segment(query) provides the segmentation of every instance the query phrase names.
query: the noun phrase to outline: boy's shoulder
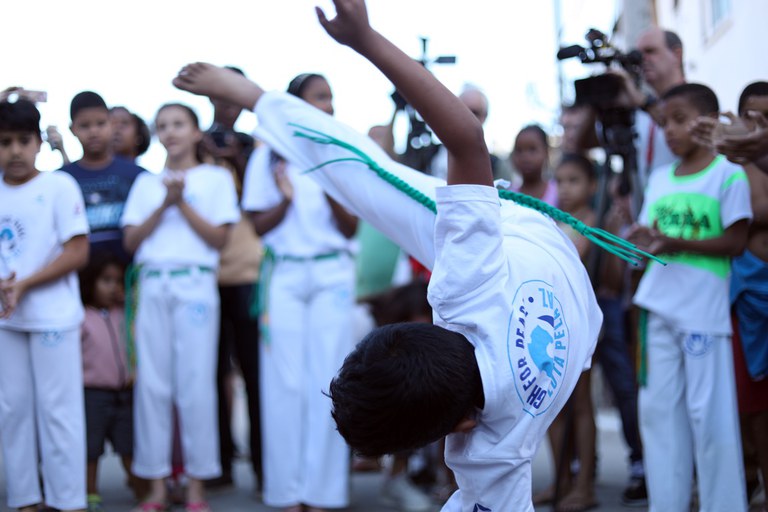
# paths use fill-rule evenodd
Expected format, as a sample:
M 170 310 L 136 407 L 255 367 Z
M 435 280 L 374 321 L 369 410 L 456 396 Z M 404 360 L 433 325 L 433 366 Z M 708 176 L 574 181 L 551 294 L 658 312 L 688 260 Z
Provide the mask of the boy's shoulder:
M 133 180 L 140 174 L 147 171 L 142 167 L 129 160 L 115 156 L 110 163 L 101 168 L 95 169 L 87 169 L 80 165 L 80 160 L 63 166 L 60 170 L 72 176 L 77 180 L 91 178 L 108 175 L 115 175 Z

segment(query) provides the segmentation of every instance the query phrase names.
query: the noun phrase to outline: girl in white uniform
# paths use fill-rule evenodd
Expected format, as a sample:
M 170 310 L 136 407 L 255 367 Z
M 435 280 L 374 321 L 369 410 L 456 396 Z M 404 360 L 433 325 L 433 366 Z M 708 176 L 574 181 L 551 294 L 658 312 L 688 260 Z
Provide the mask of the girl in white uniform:
M 41 145 L 39 125 L 40 114 L 31 102 L 20 100 L 15 103 L 0 102 L 0 180 L 0 438 L 6 470 L 8 506 L 26 512 L 36 511 L 43 498 L 40 487 L 41 469 L 46 504 L 67 511 L 84 509 L 86 504 L 85 475 L 85 431 L 79 327 L 84 316 L 75 271 L 88 261 L 88 225 L 81 191 L 72 177 L 63 172 L 39 173 L 34 164 Z
M 260 356 L 262 420 L 264 447 L 264 502 L 269 505 L 300 511 L 303 504 L 310 510 L 345 507 L 348 503 L 349 451 L 336 429 L 330 414 L 330 402 L 323 394 L 343 359 L 352 347 L 352 317 L 355 277 L 353 261 L 349 252 L 349 239 L 356 230 L 356 219 L 331 200 L 310 177 L 301 175 L 300 169 L 284 161 L 266 145 L 254 153 L 245 175 L 242 208 L 249 212 L 267 250 L 261 284 L 261 316 L 262 340 Z M 290 92 L 329 114 L 333 113 L 331 92 L 326 80 L 319 75 L 305 74 L 295 78 L 289 87 Z
M 171 474 L 172 404 L 178 409 L 186 473 L 189 479 L 186 495 L 186 511 L 203 512 L 209 510 L 204 498 L 202 480 L 220 476 L 216 412 L 216 362 L 219 316 L 219 302 L 216 279 L 220 248 L 225 244 L 232 224 L 239 220 L 239 212 L 234 184 L 228 172 L 222 168 L 202 163 L 195 149 L 202 136 L 196 115 L 190 108 L 179 104 L 167 104 L 159 110 L 155 122 L 158 136 L 167 151 L 165 170 L 159 174 L 145 173 L 136 180 L 128 197 L 122 220 L 125 247 L 135 254 L 139 287 L 135 329 L 137 360 L 137 378 L 135 390 L 135 447 L 133 469 L 138 476 L 151 480 L 151 493 L 138 509 L 143 512 L 166 510 L 167 493 L 163 479 Z

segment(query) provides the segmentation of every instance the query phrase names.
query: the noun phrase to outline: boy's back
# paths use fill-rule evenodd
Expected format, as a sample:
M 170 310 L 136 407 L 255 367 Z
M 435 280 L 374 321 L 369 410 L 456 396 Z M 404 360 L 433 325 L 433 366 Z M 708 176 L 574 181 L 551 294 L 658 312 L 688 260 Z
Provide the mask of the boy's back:
M 436 324 L 464 335 L 475 347 L 475 355 L 482 379 L 485 403 L 477 418 L 478 425 L 468 433 L 449 435 L 446 449 L 446 462 L 455 470 L 460 490 L 443 510 L 469 510 L 476 504 L 494 510 L 514 504 L 517 510 L 530 510 L 530 461 L 549 425 L 565 403 L 583 370 L 589 366 L 602 319 L 586 272 L 568 239 L 543 215 L 507 201 L 500 208 L 497 190 L 487 187 L 467 185 L 438 188 L 437 193 L 438 213 L 435 228 L 436 261 L 429 291 L 430 302 L 434 308 Z
M 718 155 L 708 167 L 693 175 L 675 176 L 676 164 L 660 168 L 651 173 L 639 222 L 649 226 L 657 225 L 660 232 L 667 236 L 692 240 L 702 240 L 721 236 L 726 228 L 737 220 L 751 217 L 748 182 L 742 168 Z M 705 332 L 717 334 L 730 334 L 729 290 L 730 257 L 723 255 L 710 255 L 690 253 L 665 254 L 667 266 L 651 263 L 642 278 L 634 299 L 635 304 L 663 317 L 681 329 L 691 332 Z

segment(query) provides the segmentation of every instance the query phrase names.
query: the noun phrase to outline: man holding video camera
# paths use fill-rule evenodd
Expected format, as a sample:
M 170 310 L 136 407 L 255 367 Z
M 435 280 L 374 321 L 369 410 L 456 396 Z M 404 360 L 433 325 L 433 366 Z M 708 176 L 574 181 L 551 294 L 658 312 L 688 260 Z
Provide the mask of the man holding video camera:
M 642 33 L 638 40 L 637 47 L 642 56 L 641 75 L 644 81 L 653 92 L 646 92 L 637 87 L 627 72 L 622 69 L 615 68 L 608 71 L 621 77 L 624 93 L 623 98 L 629 106 L 638 110 L 635 119 L 635 130 L 638 136 L 637 151 L 640 182 L 644 188 L 648 176 L 653 169 L 671 163 L 675 160 L 664 139 L 663 131 L 658 125 L 659 112 L 657 99 L 673 87 L 686 82 L 683 67 L 683 45 L 678 35 L 673 32 L 654 26 Z

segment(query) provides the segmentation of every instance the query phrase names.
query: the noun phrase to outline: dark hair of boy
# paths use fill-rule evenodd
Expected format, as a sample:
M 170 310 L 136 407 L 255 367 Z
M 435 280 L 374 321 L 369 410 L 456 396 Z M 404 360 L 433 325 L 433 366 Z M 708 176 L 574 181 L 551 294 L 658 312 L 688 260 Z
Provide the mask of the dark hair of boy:
M 742 92 L 739 98 L 738 107 L 738 111 L 739 115 L 744 115 L 745 106 L 748 99 L 754 96 L 768 96 L 768 82 L 762 81 L 757 81 L 747 85 Z
M 595 167 L 592 161 L 583 155 L 576 153 L 564 153 L 562 156 L 557 166 L 558 167 L 568 164 L 574 165 L 581 170 L 590 181 L 592 181 L 596 179 Z
M 703 84 L 691 83 L 684 83 L 676 86 L 667 91 L 661 98 L 663 100 L 668 100 L 672 98 L 679 97 L 685 98 L 701 115 L 719 114 L 719 103 L 716 95 L 713 90 Z
M 398 323 L 377 328 L 364 338 L 346 359 L 337 377 L 331 382 L 329 395 L 333 403 L 333 415 L 340 433 L 353 450 L 364 456 L 378 456 L 422 447 L 452 432 L 463 419 L 472 417 L 476 409 L 483 407 L 484 401 L 481 378 L 474 354 L 474 348 L 463 335 L 426 323 Z
M 71 102 L 70 109 L 70 117 L 73 122 L 78 113 L 83 110 L 89 108 L 102 108 L 108 111 L 108 107 L 102 97 L 97 93 L 90 91 L 83 91 L 74 96 Z
M 122 259 L 110 252 L 101 252 L 93 256 L 88 263 L 79 273 L 79 280 L 81 299 L 84 305 L 94 305 L 94 294 L 95 284 L 105 268 L 111 265 L 117 265 L 123 273 L 125 270 L 126 266 Z
M 39 140 L 42 140 L 40 129 L 40 125 L 41 115 L 34 103 L 24 99 L 20 99 L 14 102 L 5 101 L 0 103 L 0 131 L 4 132 L 31 133 L 35 134 Z

